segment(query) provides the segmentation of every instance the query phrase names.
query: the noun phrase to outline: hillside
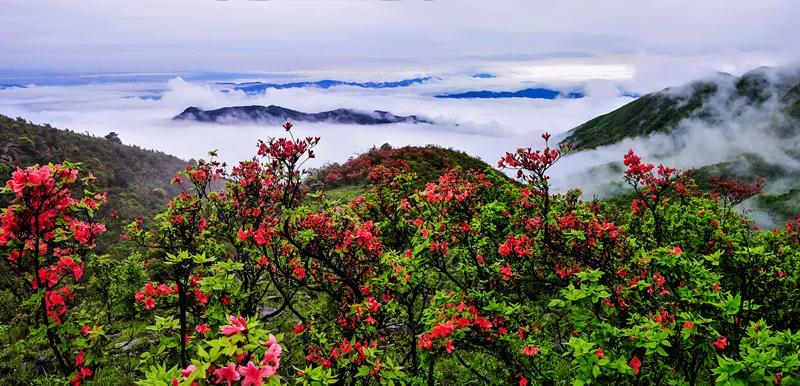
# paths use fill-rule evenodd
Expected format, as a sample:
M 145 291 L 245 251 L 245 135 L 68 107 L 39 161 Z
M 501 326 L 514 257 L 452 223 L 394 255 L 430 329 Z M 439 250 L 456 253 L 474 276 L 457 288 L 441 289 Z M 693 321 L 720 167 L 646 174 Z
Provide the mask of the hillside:
M 645 95 L 613 111 L 590 120 L 566 133 L 561 143 L 571 143 L 576 151 L 569 157 L 581 158 L 581 153 L 602 154 L 631 147 L 638 150 L 649 149 L 654 157 L 671 164 L 679 163 L 697 169 L 700 177 L 721 175 L 743 181 L 764 177 L 768 181 L 762 196 L 747 205 L 766 212 L 762 224 L 786 221 L 798 213 L 800 208 L 800 184 L 797 179 L 800 175 L 800 153 L 796 144 L 800 138 L 800 68 L 790 68 L 758 68 L 739 77 L 723 74 Z M 583 168 L 610 169 L 614 164 L 586 165 Z M 610 192 L 610 187 L 598 189 Z
M 800 119 L 800 69 L 781 69 L 759 68 L 738 77 L 722 73 L 713 78 L 698 80 L 682 86 L 666 89 L 645 95 L 613 111 L 590 120 L 569 131 L 561 143 L 572 143 L 576 151 L 591 149 L 616 143 L 623 139 L 650 135 L 656 133 L 668 133 L 681 127 L 681 123 L 688 119 L 697 120 L 711 125 L 724 123 L 719 121 L 719 109 L 724 109 L 732 116 L 737 116 L 748 108 L 771 108 L 768 103 L 773 102 L 781 106 L 774 113 L 786 113 L 790 116 Z
M 65 160 L 81 163 L 83 168 L 90 171 L 97 177 L 98 185 L 102 190 L 108 192 L 109 200 L 103 214 L 109 229 L 101 245 L 119 237 L 121 226 L 137 216 L 149 218 L 172 197 L 177 193 L 177 189 L 169 183 L 175 173 L 186 166 L 186 161 L 164 153 L 123 144 L 116 134 L 101 138 L 59 129 L 46 125 L 37 125 L 20 118 L 14 119 L 0 114 L 0 179 L 7 180 L 16 168 L 36 164 L 57 163 Z M 111 218 L 111 212 L 116 212 L 117 218 Z

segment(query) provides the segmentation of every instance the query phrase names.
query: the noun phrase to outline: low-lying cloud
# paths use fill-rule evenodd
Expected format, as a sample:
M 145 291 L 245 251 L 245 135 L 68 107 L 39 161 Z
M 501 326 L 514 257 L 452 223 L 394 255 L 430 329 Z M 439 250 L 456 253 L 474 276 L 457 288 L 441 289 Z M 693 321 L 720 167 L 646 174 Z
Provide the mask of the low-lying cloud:
M 768 164 L 790 173 L 800 172 L 800 161 L 797 150 L 800 146 L 800 126 L 797 120 L 787 116 L 781 99 L 790 86 L 800 82 L 800 66 L 794 65 L 789 67 L 763 70 L 769 82 L 764 89 L 766 98 L 762 103 L 756 103 L 738 94 L 735 85 L 736 78 L 728 75 L 718 75 L 704 79 L 716 85 L 718 91 L 705 102 L 703 114 L 685 119 L 669 134 L 658 133 L 644 137 L 628 138 L 618 143 L 572 154 L 562 160 L 553 170 L 554 177 L 553 182 L 557 190 L 563 191 L 575 187 L 577 180 L 585 195 L 603 197 L 617 192 L 620 187 L 623 155 L 630 149 L 643 156 L 646 161 L 684 169 L 695 168 L 722 163 L 729 163 L 742 174 L 751 174 L 751 164 L 743 155 L 748 154 L 755 155 Z M 773 194 L 779 194 L 799 185 L 794 179 L 768 180 L 766 191 Z M 692 87 L 688 84 L 663 91 L 668 96 L 687 96 Z M 760 223 L 771 224 L 768 216 L 757 212 Z

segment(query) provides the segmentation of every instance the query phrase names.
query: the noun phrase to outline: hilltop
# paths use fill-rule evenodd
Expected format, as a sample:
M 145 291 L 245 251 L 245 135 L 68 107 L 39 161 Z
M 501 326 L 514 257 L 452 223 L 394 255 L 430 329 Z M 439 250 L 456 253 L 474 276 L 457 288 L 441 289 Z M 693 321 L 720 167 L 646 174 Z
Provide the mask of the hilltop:
M 477 170 L 500 175 L 501 173 L 482 160 L 457 150 L 432 145 L 422 146 L 407 146 L 395 148 L 388 144 L 384 144 L 380 147 L 374 147 L 368 151 L 352 158 L 341 164 L 333 163 L 312 171 L 308 182 L 311 187 L 325 191 L 330 197 L 348 199 L 369 189 L 369 176 L 370 168 L 381 165 L 391 169 L 397 169 L 413 172 L 416 176 L 414 183 L 420 189 L 425 183 L 435 181 L 446 169 L 458 167 L 462 170 Z

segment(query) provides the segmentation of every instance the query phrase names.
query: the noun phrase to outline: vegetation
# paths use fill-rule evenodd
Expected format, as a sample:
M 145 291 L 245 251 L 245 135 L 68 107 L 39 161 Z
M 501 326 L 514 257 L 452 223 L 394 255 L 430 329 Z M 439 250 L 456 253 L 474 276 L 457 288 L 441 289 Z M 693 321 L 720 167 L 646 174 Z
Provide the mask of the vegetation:
M 578 190 L 556 195 L 549 190 L 548 169 L 570 150 L 568 146 L 550 147 L 546 134 L 544 149 L 522 148 L 501 158 L 499 165 L 517 172 L 517 183 L 477 163 L 482 169 L 452 167 L 427 182 L 401 162 L 355 161 L 369 172 L 351 177 L 369 180 L 368 191 L 342 204 L 316 192 L 303 166 L 320 138 L 294 138 L 287 122 L 287 138 L 274 138 L 258 144 L 256 157 L 227 169 L 214 155 L 187 168 L 173 180 L 180 192 L 159 215 L 127 225 L 128 240 L 117 242 L 131 253 L 123 260 L 112 261 L 93 252 L 94 241 L 102 231 L 103 216 L 93 216 L 105 197 L 92 187 L 93 178 L 71 163 L 15 169 L 2 193 L 8 202 L 0 218 L 0 247 L 6 298 L 19 297 L 21 307 L 4 311 L 0 376 L 5 384 L 47 384 L 234 385 L 508 384 L 523 385 L 650 384 L 688 385 L 797 384 L 800 380 L 800 219 L 768 232 L 755 229 L 749 220 L 734 209 L 737 203 L 758 193 L 760 185 L 717 179 L 715 192 L 703 193 L 686 172 L 646 163 L 632 151 L 625 155 L 623 179 L 632 189 L 624 205 L 598 201 L 582 202 Z M 385 148 L 370 155 L 390 159 L 395 152 Z M 402 150 L 427 154 L 426 148 Z
M 329 198 L 341 198 L 346 200 L 368 191 L 370 183 L 370 173 L 373 167 L 380 165 L 395 170 L 407 172 L 413 171 L 416 177 L 412 182 L 416 188 L 420 188 L 427 182 L 436 181 L 447 169 L 458 168 L 462 170 L 483 170 L 497 175 L 501 175 L 484 162 L 461 151 L 430 145 L 422 147 L 410 146 L 395 148 L 386 143 L 379 148 L 375 147 L 364 153 L 347 161 L 343 164 L 334 163 L 310 171 L 306 182 L 312 189 L 325 191 Z
M 564 139 L 563 143 L 570 143 L 578 150 L 585 150 L 616 143 L 625 138 L 649 135 L 655 133 L 667 133 L 676 127 L 681 120 L 691 116 L 701 108 L 705 100 L 717 91 L 717 85 L 710 82 L 698 82 L 690 85 L 689 95 L 674 96 L 662 91 L 645 95 L 611 112 L 592 119 L 570 131 L 569 136 Z
M 46 164 L 53 161 L 68 161 L 79 163 L 81 168 L 91 171 L 100 190 L 109 194 L 109 201 L 100 212 L 109 231 L 101 237 L 99 248 L 104 251 L 118 239 L 123 226 L 138 216 L 151 217 L 179 191 L 169 183 L 172 176 L 186 166 L 186 162 L 170 155 L 155 151 L 142 149 L 134 145 L 123 145 L 118 135 L 113 132 L 101 138 L 58 129 L 47 125 L 35 125 L 20 118 L 14 119 L 0 115 L 0 177 L 5 182 L 16 168 L 36 164 Z M 0 197 L 0 205 L 4 203 Z

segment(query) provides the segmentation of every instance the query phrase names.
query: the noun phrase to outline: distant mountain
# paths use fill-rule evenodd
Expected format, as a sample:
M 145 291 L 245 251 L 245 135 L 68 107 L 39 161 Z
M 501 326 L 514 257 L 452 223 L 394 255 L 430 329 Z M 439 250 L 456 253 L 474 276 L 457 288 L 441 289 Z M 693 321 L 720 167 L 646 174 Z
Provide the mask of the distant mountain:
M 764 195 L 752 201 L 750 205 L 765 212 L 770 216 L 761 218 L 762 224 L 785 220 L 794 215 L 800 215 L 800 67 L 759 68 L 737 77 L 725 73 L 645 95 L 613 111 L 585 122 L 566 133 L 560 143 L 572 143 L 574 150 L 564 161 L 583 165 L 590 173 L 578 174 L 585 185 L 601 183 L 605 176 L 619 175 L 621 162 L 609 162 L 609 151 L 620 157 L 630 147 L 646 156 L 651 161 L 665 160 L 668 165 L 675 162 L 695 168 L 700 183 L 710 175 L 723 176 L 742 181 L 749 181 L 759 177 L 767 178 Z M 608 187 L 600 188 L 596 186 L 589 191 L 615 193 Z
M 586 95 L 581 91 L 564 92 L 556 90 L 544 88 L 528 88 L 516 91 L 489 91 L 485 90 L 477 91 L 469 91 L 460 93 L 440 94 L 435 97 L 440 98 L 465 99 L 477 98 L 484 99 L 507 98 L 553 99 L 560 98 L 573 99 L 582 98 Z
M 310 87 L 315 87 L 325 89 L 337 86 L 347 86 L 376 89 L 388 88 L 407 87 L 416 84 L 425 83 L 435 78 L 431 77 L 418 77 L 399 81 L 377 82 L 351 82 L 335 80 L 323 80 L 310 82 L 272 83 L 253 82 L 239 83 L 216 83 L 220 85 L 233 86 L 233 89 L 243 91 L 248 94 L 257 94 L 265 92 L 268 89 L 280 89 Z
M 96 137 L 55 128 L 48 125 L 37 125 L 20 118 L 14 119 L 0 114 L 0 179 L 6 181 L 17 167 L 26 167 L 33 164 L 59 163 L 65 160 L 81 163 L 82 168 L 93 173 L 100 189 L 109 193 L 109 202 L 102 210 L 101 215 L 109 230 L 100 241 L 101 249 L 110 244 L 105 241 L 118 240 L 123 225 L 128 223 L 138 216 L 149 219 L 178 192 L 178 188 L 169 182 L 175 173 L 186 166 L 187 162 L 173 156 L 160 152 L 123 144 L 117 135 L 110 133 L 106 138 Z M 116 219 L 109 215 L 116 211 Z
M 264 123 L 281 123 L 287 121 L 324 122 L 342 124 L 352 124 L 369 125 L 399 123 L 433 123 L 415 115 L 405 116 L 397 116 L 385 111 L 363 112 L 344 108 L 316 113 L 306 113 L 273 105 L 267 106 L 253 105 L 251 106 L 240 106 L 228 107 L 212 110 L 204 110 L 194 107 L 189 107 L 181 113 L 173 118 L 173 120 L 192 120 L 202 122 L 227 123 L 247 122 Z
M 22 85 L 16 84 L 0 84 L 0 90 L 12 88 L 25 88 L 27 87 Z
M 712 125 L 721 123 L 720 113 L 734 118 L 749 109 L 771 107 L 764 105 L 768 102 L 779 104 L 784 107 L 774 112 L 783 112 L 800 119 L 800 70 L 759 68 L 737 78 L 729 74 L 721 73 L 712 79 L 698 80 L 682 86 L 663 90 L 645 95 L 609 113 L 595 118 L 571 130 L 562 142 L 572 144 L 576 150 L 583 150 L 616 143 L 625 138 L 644 136 L 656 133 L 667 133 L 678 128 L 683 121 L 691 119 Z
M 472 78 L 483 78 L 487 79 L 492 78 L 496 78 L 496 76 L 490 73 L 477 73 L 472 75 Z

